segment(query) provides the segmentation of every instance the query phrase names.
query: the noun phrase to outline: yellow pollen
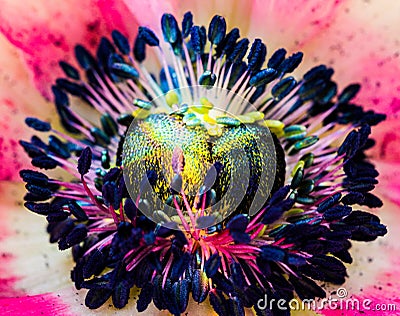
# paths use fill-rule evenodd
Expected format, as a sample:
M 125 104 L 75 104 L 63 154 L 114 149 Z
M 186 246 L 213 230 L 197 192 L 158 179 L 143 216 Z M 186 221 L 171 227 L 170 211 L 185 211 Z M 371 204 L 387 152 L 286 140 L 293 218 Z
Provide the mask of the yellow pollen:
M 165 96 L 166 101 L 169 106 L 171 106 L 175 104 L 179 104 L 179 97 L 177 93 L 173 91 L 168 91 Z
M 298 162 L 293 169 L 291 173 L 291 175 L 293 178 L 296 173 L 298 169 L 303 168 L 304 168 L 304 161 L 301 160 L 299 161 Z
M 148 117 L 151 113 L 151 111 L 143 109 L 139 109 L 141 108 L 137 109 L 132 112 L 132 116 L 136 119 L 144 119 Z

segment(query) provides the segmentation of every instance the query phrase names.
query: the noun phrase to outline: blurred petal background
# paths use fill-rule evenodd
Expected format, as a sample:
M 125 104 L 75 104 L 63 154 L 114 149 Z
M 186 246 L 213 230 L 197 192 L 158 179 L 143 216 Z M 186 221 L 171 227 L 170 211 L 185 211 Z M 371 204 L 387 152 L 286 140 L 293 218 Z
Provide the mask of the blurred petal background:
M 386 121 L 372 131 L 378 144 L 369 152 L 380 173 L 380 184 L 375 192 L 384 200 L 384 207 L 375 211 L 388 227 L 388 235 L 372 243 L 364 244 L 355 242 L 352 251 L 354 262 L 349 269 L 349 278 L 344 286 L 354 297 L 371 299 L 374 303 L 395 303 L 400 310 L 400 260 L 398 238 L 400 234 L 400 183 L 400 131 L 399 127 L 400 95 L 400 2 L 392 0 L 334 0 L 200 1 L 74 0 L 62 1 L 26 1 L 0 0 L 0 27 L 0 195 L 0 314 L 12 312 L 16 315 L 36 314 L 42 311 L 48 315 L 114 314 L 117 310 L 107 306 L 95 311 L 88 311 L 83 305 L 84 291 L 75 291 L 68 273 L 72 266 L 72 259 L 69 252 L 59 252 L 56 245 L 49 245 L 45 221 L 24 209 L 21 202 L 24 191 L 17 171 L 30 165 L 28 158 L 18 145 L 18 140 L 28 138 L 30 132 L 23 123 L 25 116 L 34 116 L 58 124 L 49 91 L 52 84 L 61 73 L 57 61 L 65 60 L 74 64 L 73 51 L 77 43 L 83 44 L 93 51 L 102 36 L 107 36 L 116 28 L 133 41 L 139 25 L 145 25 L 160 33 L 160 16 L 166 12 L 174 14 L 179 20 L 186 11 L 192 10 L 196 24 L 207 25 L 214 14 L 219 14 L 227 18 L 228 28 L 239 27 L 242 37 L 261 37 L 271 52 L 282 46 L 291 52 L 301 50 L 306 55 L 297 75 L 314 65 L 323 63 L 335 69 L 334 78 L 342 89 L 350 82 L 359 82 L 363 86 L 355 102 L 388 115 Z M 207 306 L 191 303 L 189 315 L 209 314 Z M 131 315 L 137 311 L 132 304 L 118 313 Z M 341 311 L 322 311 L 325 315 L 336 315 Z M 166 314 L 153 308 L 145 313 Z

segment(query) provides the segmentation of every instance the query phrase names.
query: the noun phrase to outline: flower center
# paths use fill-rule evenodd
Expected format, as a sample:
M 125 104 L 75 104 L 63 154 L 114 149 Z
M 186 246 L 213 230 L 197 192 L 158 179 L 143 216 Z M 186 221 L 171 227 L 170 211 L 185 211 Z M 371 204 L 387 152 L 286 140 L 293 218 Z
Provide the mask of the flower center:
M 233 213 L 256 214 L 266 203 L 273 187 L 278 188 L 284 184 L 285 162 L 282 148 L 272 135 L 268 126 L 272 122 L 265 121 L 261 112 L 251 111 L 244 115 L 235 115 L 227 111 L 239 106 L 251 108 L 251 104 L 239 97 L 226 99 L 231 92 L 220 89 L 198 86 L 171 91 L 151 103 L 138 100 L 134 101 L 140 108 L 134 114 L 135 118 L 128 129 L 123 146 L 123 162 L 126 185 L 133 200 L 137 200 L 139 208 L 146 216 L 158 223 L 171 227 L 177 224 L 185 229 L 184 221 L 190 224 L 185 228 L 205 228 L 218 224 Z M 167 104 L 169 111 L 159 109 Z M 223 109 L 216 107 L 223 101 Z

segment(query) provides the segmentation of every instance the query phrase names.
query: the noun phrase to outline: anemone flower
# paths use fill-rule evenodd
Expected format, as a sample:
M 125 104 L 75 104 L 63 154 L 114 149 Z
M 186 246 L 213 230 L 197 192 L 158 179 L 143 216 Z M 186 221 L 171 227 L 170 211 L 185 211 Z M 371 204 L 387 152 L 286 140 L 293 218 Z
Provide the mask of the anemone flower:
M 400 261 L 395 237 L 398 232 L 398 152 L 396 126 L 400 87 L 396 79 L 399 72 L 398 48 L 399 4 L 390 0 L 373 3 L 357 1 L 226 1 L 222 2 L 128 1 L 69 1 L 61 3 L 3 1 L 1 13 L 1 124 L 2 174 L 0 311 L 4 314 L 51 314 L 56 315 L 161 313 L 239 315 L 290 315 L 290 301 L 336 297 L 371 301 L 360 312 L 394 314 L 400 286 L 396 278 Z M 267 296 L 284 304 L 261 307 L 259 302 Z M 315 311 L 326 315 L 343 313 L 338 306 Z

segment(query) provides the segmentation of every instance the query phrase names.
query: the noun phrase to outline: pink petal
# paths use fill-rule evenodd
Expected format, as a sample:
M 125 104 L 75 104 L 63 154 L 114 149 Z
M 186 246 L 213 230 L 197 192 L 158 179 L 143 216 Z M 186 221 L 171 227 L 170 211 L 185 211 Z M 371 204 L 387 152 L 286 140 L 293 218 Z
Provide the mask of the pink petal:
M 69 272 L 73 264 L 70 251 L 60 252 L 56 244 L 50 244 L 48 235 L 46 232 L 46 221 L 43 217 L 30 212 L 21 205 L 23 200 L 24 188 L 22 183 L 15 184 L 3 182 L 0 186 L 0 192 L 3 197 L 0 209 L 0 219 L 3 227 L 0 227 L 0 253 L 5 255 L 0 257 L 0 264 L 1 270 L 0 280 L 9 280 L 7 291 L 12 291 L 17 295 L 35 295 L 43 293 L 51 292 L 71 284 Z M 0 297 L 8 296 L 7 292 L 0 291 Z M 48 276 L 57 274 L 61 273 L 56 277 L 49 278 Z M 0 286 L 0 290 L 4 290 L 4 287 Z
M 106 25 L 109 33 L 99 34 L 102 36 L 109 36 L 110 30 L 116 29 L 123 33 L 132 43 L 138 28 L 138 22 L 134 17 L 129 11 L 127 5 L 125 1 L 119 0 L 100 0 L 96 1 L 91 1 L 92 6 L 97 5 L 101 16 L 101 23 Z
M 23 297 L 7 298 L 0 299 L 0 313 L 3 315 L 7 314 L 20 315 L 34 315 L 38 313 L 45 316 L 64 315 L 66 316 L 73 315 L 72 313 L 68 312 L 68 305 L 62 302 L 60 298 L 55 295 L 49 294 L 42 294 L 44 295 L 39 295 L 27 297 Z
M 400 126 L 400 119 L 389 116 L 386 120 L 373 129 L 372 137 L 377 143 L 376 147 L 369 151 L 370 155 L 377 160 L 382 160 L 388 163 L 400 163 L 400 131 L 398 127 Z
M 214 15 L 221 15 L 227 20 L 228 28 L 239 27 L 241 32 L 242 36 L 246 36 L 250 25 L 254 22 L 252 18 L 244 18 L 243 14 L 250 15 L 254 1 L 246 0 L 242 1 L 234 0 L 228 0 L 224 1 L 212 0 L 206 2 L 197 0 L 187 1 L 168 0 L 160 2 L 156 0 L 140 1 L 124 0 L 127 6 L 140 24 L 153 28 L 154 31 L 159 31 L 161 18 L 162 14 L 167 13 L 173 13 L 179 24 L 185 12 L 191 11 L 194 17 L 194 23 L 198 25 L 203 25 L 207 27 L 210 21 Z
M 340 84 L 341 89 L 350 82 L 362 82 L 363 88 L 357 100 L 367 106 L 393 115 L 398 110 L 400 85 L 398 78 L 400 68 L 398 32 L 400 3 L 387 0 L 376 2 L 371 1 L 341 0 L 328 2 L 320 0 L 299 0 L 291 1 L 287 0 L 266 2 L 260 0 L 253 3 L 251 36 L 261 36 L 272 50 L 278 47 L 286 47 L 289 51 L 302 50 L 305 54 L 302 70 L 318 63 L 324 63 L 335 68 L 335 78 Z
M 400 24 L 397 13 L 400 9 L 400 3 L 394 3 L 390 1 L 383 1 L 378 4 L 374 3 L 359 3 L 351 1 L 345 11 L 338 15 L 331 27 L 320 37 L 309 43 L 305 48 L 311 52 L 311 59 L 316 59 L 320 62 L 326 62 L 335 68 L 335 78 L 343 87 L 347 84 L 353 82 L 361 82 L 362 88 L 355 102 L 362 105 L 367 109 L 373 109 L 374 111 L 387 114 L 387 120 L 373 128 L 372 136 L 376 141 L 376 146 L 367 153 L 377 162 L 384 161 L 384 165 L 378 164 L 378 170 L 381 174 L 381 186 L 386 189 L 382 192 L 393 201 L 399 202 L 400 188 L 396 185 L 398 177 L 397 173 L 400 154 L 400 135 L 398 131 L 400 103 L 399 99 L 400 85 L 398 74 L 400 70 L 400 60 L 398 56 L 400 45 L 397 31 Z
M 389 200 L 400 205 L 400 181 L 399 183 L 400 175 L 400 162 L 387 162 L 381 161 L 375 163 L 377 169 L 380 173 L 379 180 L 379 184 L 378 186 L 380 194 L 388 200 Z
M 397 32 L 399 25 L 398 14 L 389 12 L 399 12 L 400 4 L 385 0 L 379 3 L 367 2 L 348 1 L 336 15 L 331 24 L 311 40 L 307 42 L 304 48 L 307 62 L 317 63 L 325 63 L 335 68 L 335 78 L 342 86 L 351 82 L 358 82 L 362 84 L 362 90 L 356 100 L 362 104 L 370 108 L 390 114 L 394 114 L 392 107 L 399 103 L 395 101 L 400 91 L 400 84 L 397 78 L 400 67 L 400 61 L 398 54 L 400 44 L 397 40 Z
M 203 25 L 207 28 L 213 16 L 218 15 L 223 16 L 226 20 L 228 29 L 236 27 L 240 28 L 240 33 L 242 37 L 248 36 L 248 31 L 250 26 L 253 22 L 253 20 L 250 16 L 255 1 L 246 0 L 242 1 L 234 0 L 223 1 L 213 0 L 206 3 L 203 1 L 181 1 L 179 4 L 179 11 L 182 17 L 185 12 L 190 11 L 194 14 L 194 22 L 198 25 Z
M 0 298 L 17 296 L 23 294 L 23 292 L 15 288 L 14 287 L 15 283 L 19 280 L 19 276 L 11 272 L 9 268 L 12 264 L 15 258 L 15 256 L 10 252 L 0 247 Z M 0 187 L 0 194 L 5 197 L 0 210 L 0 244 L 5 244 L 12 234 L 12 230 L 8 226 L 10 223 L 7 214 L 6 210 L 15 202 L 10 199 L 11 193 L 14 188 L 9 185 L 1 184 Z
M 315 37 L 321 35 L 330 25 L 338 13 L 343 7 L 344 0 L 333 1 L 313 0 L 309 1 L 305 0 L 291 0 L 269 1 L 255 0 L 253 6 L 250 19 L 251 23 L 249 34 L 256 37 L 261 37 L 270 49 L 270 52 L 278 48 L 283 47 L 289 51 L 301 48 Z M 245 16 L 251 12 L 242 12 L 241 19 L 245 19 Z
M 146 1 L 134 0 L 122 0 L 131 14 L 135 17 L 139 24 L 145 26 L 152 28 L 154 31 L 158 31 L 160 29 L 160 25 L 161 17 L 163 13 L 175 13 L 178 1 L 174 0 L 166 1 L 160 1 L 150 0 Z
M 24 61 L 21 59 L 19 51 L 0 34 L 0 105 L 0 126 L 1 130 L 0 143 L 0 180 L 15 180 L 19 179 L 18 172 L 19 169 L 28 167 L 30 164 L 29 159 L 18 143 L 18 139 L 30 139 L 31 130 L 25 126 L 24 122 L 25 116 L 39 116 L 47 120 L 51 114 L 53 106 L 47 103 L 36 89 L 32 86 L 30 77 Z
M 76 292 L 73 288 L 66 288 L 54 293 L 47 293 L 38 295 L 15 298 L 0 298 L 0 311 L 1 315 L 6 315 L 11 314 L 17 316 L 33 315 L 58 316 L 100 315 L 104 316 L 113 315 L 125 316 L 144 315 L 166 315 L 166 311 L 160 311 L 151 303 L 145 312 L 138 313 L 132 299 L 128 304 L 132 304 L 122 309 L 117 309 L 112 307 L 107 303 L 98 309 L 94 310 L 89 310 L 84 304 L 85 291 Z M 215 315 L 208 301 L 199 304 L 189 299 L 187 311 L 188 315 L 198 316 L 205 315 Z
M 57 62 L 62 59 L 70 61 L 75 64 L 73 49 L 77 43 L 83 43 L 93 50 L 97 46 L 100 36 L 109 36 L 112 29 L 117 28 L 122 32 L 130 36 L 131 42 L 138 26 L 123 3 L 117 0 L 107 1 L 103 0 L 94 5 L 94 1 L 76 1 L 65 3 L 49 4 L 38 1 L 24 2 L 7 1 L 2 4 L 0 32 L 4 33 L 0 36 L 0 71 L 2 75 L 0 81 L 2 88 L 0 92 L 0 125 L 2 132 L 0 139 L 0 180 L 18 180 L 18 170 L 30 167 L 29 159 L 18 144 L 19 139 L 29 140 L 32 131 L 24 125 L 25 116 L 36 116 L 44 120 L 51 120 L 55 115 L 54 106 L 46 102 L 36 90 L 37 87 L 45 97 L 52 99 L 49 91 L 56 78 L 62 74 Z M 36 87 L 32 86 L 32 78 Z
M 73 48 L 78 42 L 93 50 L 97 45 L 101 36 L 109 36 L 112 29 L 117 28 L 124 33 L 133 36 L 138 28 L 135 21 L 126 9 L 123 3 L 117 0 L 99 2 L 92 0 L 81 1 L 75 0 L 64 2 L 51 3 L 38 1 L 18 2 L 10 0 L 3 2 L 0 16 L 1 22 L 0 31 L 16 46 L 22 50 L 26 62 L 33 75 L 36 86 L 45 97 L 50 98 L 50 88 L 55 79 L 62 74 L 57 64 L 60 59 L 75 63 L 73 56 Z
M 368 151 L 369 156 L 373 158 L 377 169 L 380 173 L 379 180 L 380 182 L 378 188 L 381 189 L 382 195 L 388 199 L 400 205 L 400 145 L 400 130 L 399 132 L 400 120 L 396 117 L 389 115 L 386 121 L 383 122 L 373 129 L 372 137 L 376 142 L 376 146 Z
M 73 290 L 69 275 L 72 263 L 70 252 L 59 253 L 56 245 L 49 245 L 45 228 L 46 224 L 43 218 L 29 212 L 21 206 L 22 194 L 22 185 L 2 182 L 0 186 L 0 193 L 3 197 L 0 209 L 0 315 L 7 315 L 12 314 L 17 316 L 28 315 L 71 315 L 79 315 L 88 314 L 88 310 L 79 303 L 84 302 L 84 296 L 77 301 L 76 290 Z M 75 311 L 80 308 L 80 312 Z M 69 290 L 60 290 L 65 288 Z

